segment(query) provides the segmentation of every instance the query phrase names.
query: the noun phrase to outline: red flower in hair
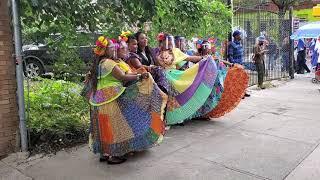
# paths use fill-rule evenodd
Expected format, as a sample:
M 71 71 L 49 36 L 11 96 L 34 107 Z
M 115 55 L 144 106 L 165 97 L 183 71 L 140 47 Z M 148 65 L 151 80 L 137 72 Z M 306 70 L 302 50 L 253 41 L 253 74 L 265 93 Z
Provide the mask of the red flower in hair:
M 113 43 L 117 43 L 117 40 L 116 39 L 112 39 L 111 40 Z
M 158 41 L 162 41 L 166 39 L 164 38 L 166 38 L 164 33 L 162 32 L 158 34 L 157 39 Z
M 213 43 L 215 43 L 215 38 L 208 38 L 208 42 Z
M 96 46 L 103 48 L 105 48 L 105 47 L 98 39 L 96 42 Z

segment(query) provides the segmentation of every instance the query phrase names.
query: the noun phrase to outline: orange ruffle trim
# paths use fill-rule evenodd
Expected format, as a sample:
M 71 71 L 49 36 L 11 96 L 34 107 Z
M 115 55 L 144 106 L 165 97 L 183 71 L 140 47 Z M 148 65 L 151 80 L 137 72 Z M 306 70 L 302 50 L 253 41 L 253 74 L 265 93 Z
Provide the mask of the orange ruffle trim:
M 249 81 L 249 77 L 248 75 L 243 68 L 239 67 L 233 67 L 228 70 L 225 81 L 224 82 L 224 91 L 222 95 L 221 99 L 217 106 L 211 112 L 207 114 L 207 117 L 214 118 L 218 118 L 233 110 L 240 102 L 248 86 Z

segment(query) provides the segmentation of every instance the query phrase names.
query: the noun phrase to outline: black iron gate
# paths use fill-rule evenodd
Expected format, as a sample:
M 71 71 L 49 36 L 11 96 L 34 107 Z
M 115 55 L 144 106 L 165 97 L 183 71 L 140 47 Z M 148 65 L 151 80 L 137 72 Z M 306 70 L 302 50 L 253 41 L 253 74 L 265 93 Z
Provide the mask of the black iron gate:
M 252 62 L 253 48 L 256 42 L 256 38 L 262 35 L 265 36 L 269 44 L 267 47 L 269 51 L 266 53 L 265 62 L 266 73 L 265 74 L 265 80 L 272 80 L 284 78 L 289 76 L 289 70 L 292 52 L 290 44 L 290 39 L 289 37 L 291 33 L 292 24 L 288 14 L 284 17 L 279 18 L 278 14 L 259 9 L 242 8 L 238 8 L 234 15 L 233 20 L 233 30 L 240 30 L 242 33 L 242 41 L 244 49 L 244 65 L 250 75 L 250 85 L 257 84 L 257 74 L 254 63 Z

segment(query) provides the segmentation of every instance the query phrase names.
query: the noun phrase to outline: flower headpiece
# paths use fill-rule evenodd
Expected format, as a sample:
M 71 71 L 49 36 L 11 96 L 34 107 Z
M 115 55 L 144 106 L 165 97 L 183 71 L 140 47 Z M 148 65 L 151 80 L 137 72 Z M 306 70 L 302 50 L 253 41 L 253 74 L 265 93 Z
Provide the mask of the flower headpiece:
M 216 43 L 217 39 L 212 37 L 210 37 L 209 39 L 208 37 L 208 42 L 213 44 Z
M 94 49 L 94 53 L 99 56 L 102 56 L 104 53 L 107 47 L 108 43 L 108 39 L 106 37 L 102 36 L 100 36 L 96 42 L 96 47 Z
M 112 43 L 113 43 L 116 50 L 120 48 L 120 46 L 119 42 L 115 39 L 111 39 Z
M 166 35 L 162 32 L 158 34 L 157 39 L 159 41 L 164 41 L 166 39 Z
M 121 35 L 119 36 L 119 40 L 122 41 L 127 42 L 128 41 L 128 37 L 132 35 L 133 34 L 129 31 L 125 31 L 127 32 L 122 31 Z
M 199 39 L 196 41 L 197 50 L 198 49 L 202 48 L 202 46 L 203 40 Z

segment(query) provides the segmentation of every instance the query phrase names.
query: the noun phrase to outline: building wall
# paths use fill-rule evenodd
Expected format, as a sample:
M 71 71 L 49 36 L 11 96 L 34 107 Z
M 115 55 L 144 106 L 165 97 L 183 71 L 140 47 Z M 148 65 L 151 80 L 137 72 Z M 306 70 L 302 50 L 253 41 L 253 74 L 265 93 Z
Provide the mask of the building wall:
M 16 91 L 15 66 L 15 63 L 12 57 L 13 51 L 12 36 L 12 32 L 10 26 L 10 18 L 8 8 L 8 0 L 1 0 L 0 3 L 0 156 L 3 156 L 11 152 L 13 152 L 16 148 L 16 137 L 18 130 L 18 117 Z

